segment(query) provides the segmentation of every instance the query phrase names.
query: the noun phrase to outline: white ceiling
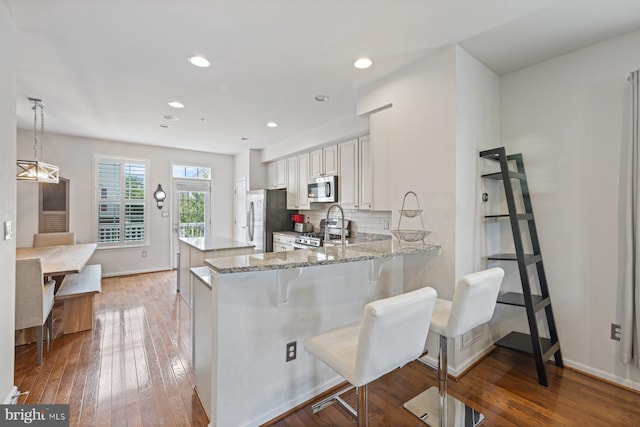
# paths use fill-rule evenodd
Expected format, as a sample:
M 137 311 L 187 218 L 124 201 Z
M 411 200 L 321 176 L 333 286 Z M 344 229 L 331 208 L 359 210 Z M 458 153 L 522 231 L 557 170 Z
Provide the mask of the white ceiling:
M 46 131 L 74 135 L 231 154 L 246 148 L 263 148 L 355 114 L 358 89 L 397 70 L 441 46 L 457 43 L 500 75 L 640 27 L 640 0 L 191 0 L 5 0 L 17 26 L 17 112 L 19 128 L 32 128 L 34 115 L 27 97 L 40 97 L 46 104 Z M 205 56 L 213 63 L 209 69 L 198 69 L 185 60 L 196 53 Z M 351 65 L 359 56 L 370 56 L 375 64 L 368 70 L 357 70 Z M 167 129 L 159 127 L 167 113 L 181 118 Z M 187 107 L 177 111 L 166 104 L 173 99 L 183 102 Z M 312 99 L 320 93 L 331 98 L 322 104 Z M 264 126 L 271 119 L 281 125 L 274 130 Z

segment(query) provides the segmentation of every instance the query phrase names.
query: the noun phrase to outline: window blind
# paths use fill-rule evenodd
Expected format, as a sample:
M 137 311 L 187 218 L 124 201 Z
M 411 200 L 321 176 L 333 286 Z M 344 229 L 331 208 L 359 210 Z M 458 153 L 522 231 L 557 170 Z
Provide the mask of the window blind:
M 110 159 L 98 159 L 96 163 L 97 187 L 97 240 L 98 244 L 113 245 L 146 242 L 146 205 L 145 200 L 146 178 L 146 163 L 134 162 L 123 159 Z

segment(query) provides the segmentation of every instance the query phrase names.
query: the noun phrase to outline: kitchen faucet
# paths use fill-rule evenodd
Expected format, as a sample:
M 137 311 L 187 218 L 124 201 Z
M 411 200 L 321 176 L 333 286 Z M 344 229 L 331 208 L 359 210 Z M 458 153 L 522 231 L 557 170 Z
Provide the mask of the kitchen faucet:
M 335 204 L 330 205 L 327 211 L 326 219 L 328 223 L 328 221 L 331 210 L 336 207 L 340 210 L 341 216 L 341 236 L 342 252 L 344 256 L 346 242 L 345 241 L 345 236 L 344 217 L 344 213 L 343 209 L 339 204 L 335 203 Z M 329 227 L 325 227 L 325 235 L 324 237 L 325 241 L 329 241 Z

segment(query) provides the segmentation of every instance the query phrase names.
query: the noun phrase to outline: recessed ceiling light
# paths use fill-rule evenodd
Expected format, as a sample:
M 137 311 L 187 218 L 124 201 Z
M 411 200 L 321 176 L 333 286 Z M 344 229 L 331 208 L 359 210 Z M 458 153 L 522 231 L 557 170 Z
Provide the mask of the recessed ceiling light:
M 184 108 L 184 104 L 178 101 L 172 101 L 168 103 L 168 105 L 174 108 L 175 108 L 179 109 Z
M 326 101 L 330 98 L 328 96 L 324 95 L 318 95 L 314 97 L 315 101 L 322 102 Z
M 164 115 L 161 117 L 165 120 L 172 121 L 178 121 L 179 119 L 179 117 L 172 115 Z
M 359 69 L 364 69 L 369 68 L 372 64 L 372 60 L 368 58 L 359 58 L 359 59 L 355 61 L 354 66 Z
M 163 128 L 167 128 L 171 127 L 169 125 L 164 123 L 160 123 L 159 126 Z
M 210 62 L 205 58 L 201 56 L 192 56 L 188 58 L 189 62 L 195 66 L 200 67 L 208 67 L 210 66 Z
M 271 128 L 274 128 L 278 126 L 278 124 L 277 123 L 272 121 L 273 122 L 269 122 L 265 125 Z

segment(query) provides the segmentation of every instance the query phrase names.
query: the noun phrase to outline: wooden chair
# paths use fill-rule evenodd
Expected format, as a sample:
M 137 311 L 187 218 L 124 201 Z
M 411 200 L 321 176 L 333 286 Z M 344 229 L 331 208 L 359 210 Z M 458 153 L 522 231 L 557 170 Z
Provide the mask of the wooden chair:
M 36 335 L 38 359 L 38 365 L 42 363 L 43 330 L 43 326 L 46 322 L 48 331 L 47 342 L 52 338 L 52 310 L 54 302 L 54 293 L 55 281 L 51 280 L 44 284 L 42 265 L 40 258 L 29 258 L 16 261 L 15 320 L 15 330 L 36 327 Z
M 75 233 L 71 232 L 56 232 L 54 233 L 40 233 L 34 234 L 33 241 L 33 247 L 57 246 L 60 245 L 71 245 L 75 244 Z

